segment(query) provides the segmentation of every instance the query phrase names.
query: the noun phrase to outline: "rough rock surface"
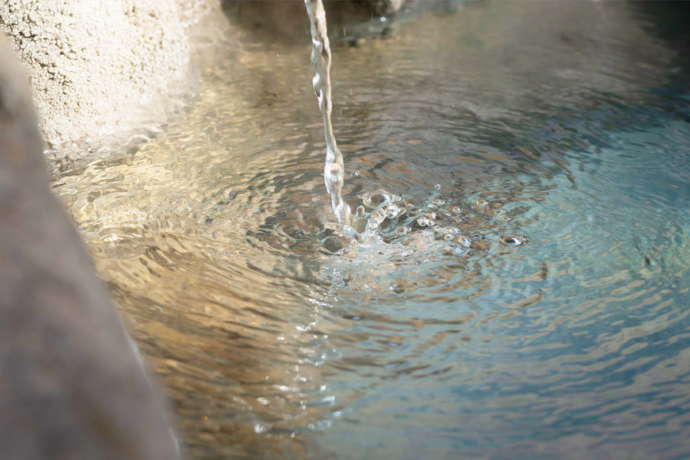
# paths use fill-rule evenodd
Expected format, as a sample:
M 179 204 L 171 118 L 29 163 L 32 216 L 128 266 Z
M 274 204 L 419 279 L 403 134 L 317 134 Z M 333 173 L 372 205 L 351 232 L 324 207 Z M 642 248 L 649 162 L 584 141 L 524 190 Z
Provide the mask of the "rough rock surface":
M 179 456 L 160 390 L 152 382 L 103 285 L 96 277 L 85 247 L 51 191 L 42 152 L 42 144 L 25 78 L 0 37 L 0 376 L 0 457 L 9 460 L 69 459 L 170 460 Z
M 404 4 L 406 0 L 360 0 L 364 3 L 368 5 L 371 10 L 376 14 L 381 15 L 385 15 L 394 13 L 400 10 Z
M 151 0 L 144 2 L 133 0 L 4 0 L 0 5 L 0 29 L 9 35 L 20 58 L 29 68 L 42 131 L 49 146 L 59 146 L 67 142 L 104 138 L 128 131 L 131 127 L 163 120 L 170 109 L 168 102 L 183 90 L 188 70 L 189 48 L 184 22 L 180 18 L 178 4 L 175 0 Z

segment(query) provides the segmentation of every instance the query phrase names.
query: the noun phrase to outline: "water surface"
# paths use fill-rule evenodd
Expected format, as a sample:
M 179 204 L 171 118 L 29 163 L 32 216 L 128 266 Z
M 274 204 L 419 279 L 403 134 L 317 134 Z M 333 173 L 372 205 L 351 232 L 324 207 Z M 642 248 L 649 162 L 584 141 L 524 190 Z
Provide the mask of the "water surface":
M 688 40 L 669 23 L 685 11 L 624 2 L 437 2 L 434 8 L 397 23 L 373 18 L 363 24 L 332 15 L 334 124 L 347 171 L 343 192 L 365 237 L 355 240 L 341 236 L 323 184 L 323 132 L 311 85 L 308 26 L 301 3 L 235 3 L 227 7 L 226 48 L 202 66 L 201 92 L 187 114 L 137 152 L 116 161 L 102 161 L 57 177 L 53 186 L 70 209 L 143 350 L 169 389 L 191 458 L 530 458 L 688 458 L 690 427 L 690 272 L 690 149 L 689 68 L 679 47 Z

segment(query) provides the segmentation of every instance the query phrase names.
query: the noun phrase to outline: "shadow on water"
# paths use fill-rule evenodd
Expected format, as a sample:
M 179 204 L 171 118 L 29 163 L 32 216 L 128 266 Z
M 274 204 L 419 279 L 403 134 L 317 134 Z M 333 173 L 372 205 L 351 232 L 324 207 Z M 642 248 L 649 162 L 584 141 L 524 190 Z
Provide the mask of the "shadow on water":
M 226 24 L 213 33 L 228 45 L 201 65 L 202 82 L 198 99 L 187 115 L 134 155 L 116 163 L 95 162 L 78 174 L 57 177 L 54 187 L 70 209 L 144 350 L 170 390 L 192 458 L 615 458 L 679 458 L 686 457 L 690 404 L 686 389 L 690 366 L 687 305 L 690 286 L 687 201 L 690 196 L 688 92 L 677 88 L 689 75 L 677 48 L 688 35 L 666 36 L 655 8 L 631 2 L 455 2 L 393 22 L 389 32 L 352 36 L 371 22 L 364 11 L 332 2 L 331 29 L 344 38 L 334 51 L 334 124 L 346 167 L 345 198 L 360 215 L 362 236 L 355 241 L 339 235 L 323 185 L 323 132 L 311 89 L 307 21 L 301 3 L 276 2 L 226 2 Z

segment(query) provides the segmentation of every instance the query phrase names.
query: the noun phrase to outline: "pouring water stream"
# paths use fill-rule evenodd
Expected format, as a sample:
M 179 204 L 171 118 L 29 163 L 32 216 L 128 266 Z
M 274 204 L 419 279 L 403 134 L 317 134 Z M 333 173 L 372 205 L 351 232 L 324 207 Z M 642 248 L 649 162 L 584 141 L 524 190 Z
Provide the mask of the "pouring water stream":
M 327 29 L 326 15 L 322 0 L 305 0 L 306 9 L 309 17 L 312 42 L 311 58 L 315 73 L 312 82 L 323 119 L 326 148 L 326 157 L 324 169 L 324 181 L 331 200 L 332 209 L 342 229 L 347 232 L 350 230 L 350 219 L 351 211 L 349 205 L 342 199 L 342 189 L 344 181 L 344 163 L 343 156 L 337 145 L 333 129 L 331 117 L 332 113 L 332 101 L 330 76 L 331 58 L 331 52 Z

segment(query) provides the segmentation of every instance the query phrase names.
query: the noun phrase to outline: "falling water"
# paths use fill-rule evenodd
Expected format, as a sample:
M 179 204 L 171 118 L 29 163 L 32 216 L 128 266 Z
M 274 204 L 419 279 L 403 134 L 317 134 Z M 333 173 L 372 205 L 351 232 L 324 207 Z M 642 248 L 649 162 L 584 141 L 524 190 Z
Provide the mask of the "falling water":
M 326 187 L 331 199 L 332 208 L 342 228 L 347 229 L 350 224 L 350 208 L 342 197 L 342 189 L 344 181 L 344 163 L 342 154 L 337 146 L 331 119 L 332 107 L 332 101 L 330 75 L 331 53 L 327 29 L 326 15 L 322 0 L 305 0 L 305 5 L 309 16 L 312 41 L 311 59 L 315 70 L 312 82 L 323 118 L 326 147 L 326 157 L 324 169 L 324 179 Z

